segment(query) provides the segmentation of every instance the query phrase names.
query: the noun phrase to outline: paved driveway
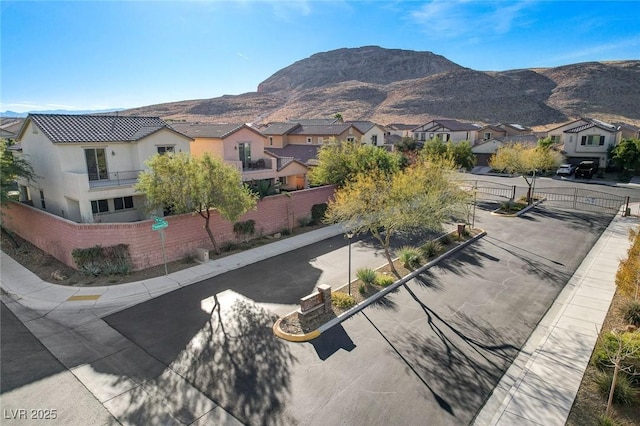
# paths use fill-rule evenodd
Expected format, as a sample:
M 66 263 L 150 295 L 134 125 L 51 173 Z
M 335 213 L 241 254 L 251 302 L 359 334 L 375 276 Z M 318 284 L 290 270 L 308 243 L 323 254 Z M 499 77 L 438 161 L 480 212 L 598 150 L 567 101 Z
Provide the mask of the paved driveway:
M 184 288 L 105 318 L 108 324 L 244 422 L 252 424 L 468 424 L 549 306 L 610 220 L 599 215 L 541 208 L 517 219 L 494 218 L 480 208 L 475 223 L 489 232 L 487 236 L 386 298 L 310 343 L 298 344 L 279 340 L 270 332 L 274 319 L 315 285 L 348 268 L 344 239 L 329 240 Z M 370 256 L 383 258 L 368 242 L 354 246 L 354 265 Z M 160 376 L 155 385 L 169 388 L 175 384 Z

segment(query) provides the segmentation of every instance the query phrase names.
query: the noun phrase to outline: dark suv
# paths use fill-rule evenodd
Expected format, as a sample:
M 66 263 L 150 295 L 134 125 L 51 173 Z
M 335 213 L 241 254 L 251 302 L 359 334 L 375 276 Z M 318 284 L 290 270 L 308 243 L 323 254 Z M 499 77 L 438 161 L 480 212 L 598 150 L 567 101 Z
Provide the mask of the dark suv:
M 582 178 L 591 179 L 597 171 L 598 167 L 597 163 L 593 161 L 582 161 L 577 167 L 575 171 L 575 178 Z

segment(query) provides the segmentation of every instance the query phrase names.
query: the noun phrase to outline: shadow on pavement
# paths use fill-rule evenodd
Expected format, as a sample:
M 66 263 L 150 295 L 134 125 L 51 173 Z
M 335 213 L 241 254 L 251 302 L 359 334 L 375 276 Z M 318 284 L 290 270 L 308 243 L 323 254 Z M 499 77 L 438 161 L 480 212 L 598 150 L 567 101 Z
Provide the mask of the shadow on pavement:
M 321 334 L 318 338 L 314 339 L 310 342 L 314 348 L 319 358 L 324 361 L 341 349 L 350 352 L 357 347 L 341 325 L 338 325 Z

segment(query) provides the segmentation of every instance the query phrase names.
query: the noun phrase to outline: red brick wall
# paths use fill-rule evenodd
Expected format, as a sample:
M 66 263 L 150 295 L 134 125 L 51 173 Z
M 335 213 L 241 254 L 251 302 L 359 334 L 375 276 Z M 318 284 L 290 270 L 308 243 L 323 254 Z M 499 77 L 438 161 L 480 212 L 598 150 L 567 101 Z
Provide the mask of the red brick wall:
M 21 203 L 12 203 L 9 207 L 4 209 L 3 226 L 70 266 L 76 267 L 71 255 L 72 249 L 92 247 L 96 245 L 107 246 L 122 244 L 128 244 L 133 264 L 136 270 L 163 264 L 161 244 L 159 233 L 151 229 L 152 220 L 130 223 L 107 223 L 79 224 Z M 335 187 L 325 186 L 268 197 L 258 202 L 257 209 L 249 212 L 238 220 L 253 219 L 256 223 L 256 231 L 265 235 L 276 233 L 286 228 L 299 226 L 298 218 L 311 216 L 311 206 L 326 202 L 332 197 Z M 165 230 L 165 245 L 168 261 L 178 260 L 195 253 L 196 249 L 200 247 L 211 248 L 211 243 L 204 227 L 204 219 L 197 214 L 186 214 L 165 218 L 170 225 Z M 237 238 L 233 232 L 233 224 L 221 218 L 216 212 L 212 212 L 210 226 L 218 245 Z

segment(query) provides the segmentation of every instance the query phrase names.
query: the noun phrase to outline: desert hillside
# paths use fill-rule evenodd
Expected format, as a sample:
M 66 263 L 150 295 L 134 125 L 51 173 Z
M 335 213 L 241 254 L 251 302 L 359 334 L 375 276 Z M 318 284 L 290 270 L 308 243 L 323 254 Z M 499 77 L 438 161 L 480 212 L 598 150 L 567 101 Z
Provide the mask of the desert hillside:
M 512 122 L 533 126 L 562 122 L 582 115 L 610 121 L 640 125 L 640 61 L 581 63 L 552 68 L 497 71 L 478 71 L 463 67 L 433 53 L 366 46 L 318 53 L 282 69 L 259 84 L 256 92 L 208 99 L 186 100 L 132 109 L 122 112 L 128 114 L 156 115 L 168 119 L 207 122 L 247 122 L 260 123 L 296 117 L 319 118 L 341 113 L 345 120 L 370 120 L 382 124 L 395 122 L 420 123 L 439 117 L 451 118 L 481 123 Z

